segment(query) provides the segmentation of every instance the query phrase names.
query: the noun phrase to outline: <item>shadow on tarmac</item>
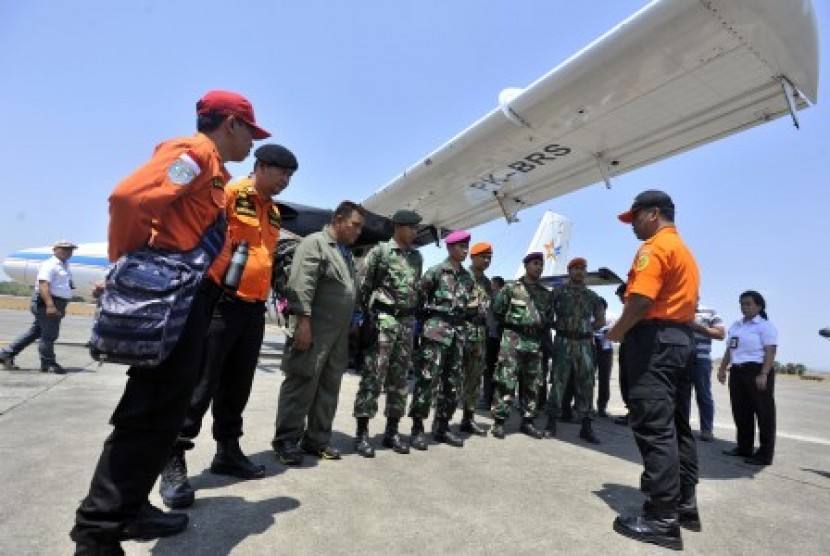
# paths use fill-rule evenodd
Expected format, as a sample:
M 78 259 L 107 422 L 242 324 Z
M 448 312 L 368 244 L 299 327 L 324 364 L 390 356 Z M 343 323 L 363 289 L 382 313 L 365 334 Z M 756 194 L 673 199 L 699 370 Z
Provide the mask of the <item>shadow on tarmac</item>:
M 150 553 L 156 555 L 207 554 L 228 554 L 249 536 L 261 534 L 276 526 L 276 514 L 293 510 L 300 506 L 300 501 L 291 497 L 280 497 L 254 502 L 249 502 L 240 497 L 231 496 L 200 499 L 200 505 L 209 510 L 191 514 L 190 528 L 199 534 L 181 535 L 159 539 Z M 216 523 L 217 518 L 222 523 Z

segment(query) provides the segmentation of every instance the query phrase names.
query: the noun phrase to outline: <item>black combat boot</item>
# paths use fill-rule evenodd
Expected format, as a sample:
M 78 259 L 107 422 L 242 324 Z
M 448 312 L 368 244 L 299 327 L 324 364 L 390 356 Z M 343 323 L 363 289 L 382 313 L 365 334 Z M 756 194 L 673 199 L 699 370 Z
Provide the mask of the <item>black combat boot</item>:
M 242 451 L 239 445 L 238 438 L 234 438 L 220 441 L 217 441 L 217 451 L 210 467 L 211 472 L 223 475 L 228 475 L 243 479 L 258 479 L 264 477 L 265 469 L 264 465 L 256 465 L 247 458 Z
M 696 498 L 696 490 L 695 485 L 681 485 L 681 492 L 677 507 L 679 525 L 684 528 L 691 531 L 698 532 L 702 531 L 702 526 L 698 510 Z
M 548 420 L 543 434 L 545 438 L 555 438 L 557 431 L 556 418 L 552 417 L 548 417 Z
M 375 455 L 375 451 L 369 440 L 368 429 L 369 417 L 357 417 L 357 428 L 355 442 L 355 451 L 360 455 L 367 458 L 373 458 Z
M 625 517 L 619 516 L 615 519 L 613 527 L 616 532 L 641 542 L 650 543 L 676 550 L 683 550 L 683 545 L 676 511 L 667 508 L 661 509 L 656 507 L 647 500 L 642 515 Z
M 491 430 L 491 434 L 496 438 L 501 439 L 505 439 L 504 423 L 504 419 L 496 418 L 493 426 Z
M 479 436 L 486 436 L 486 431 L 479 426 L 474 420 L 474 412 L 471 410 L 464 410 L 462 420 L 459 427 L 459 431 L 472 434 Z
M 588 442 L 594 444 L 600 444 L 600 442 L 594 434 L 592 429 L 591 422 L 590 418 L 586 417 L 582 419 L 582 426 L 579 435 L 579 437 Z
M 386 427 L 384 434 L 382 445 L 387 448 L 391 448 L 395 452 L 401 454 L 408 454 L 410 450 L 408 446 L 402 442 L 398 430 L 399 418 L 395 417 L 388 417 Z
M 520 431 L 526 435 L 536 439 L 542 439 L 544 436 L 543 432 L 537 429 L 533 423 L 533 419 L 529 417 L 524 417 L 520 426 Z
M 168 508 L 178 509 L 190 507 L 194 503 L 195 497 L 195 492 L 188 480 L 186 463 L 183 449 L 175 449 L 161 473 L 161 478 L 159 486 L 159 492 L 163 502 Z
M 410 446 L 414 449 L 423 451 L 428 449 L 428 445 L 424 433 L 425 431 L 422 419 L 420 418 L 413 417 L 413 423 L 412 430 L 409 442 Z
M 464 443 L 463 439 L 457 436 L 450 430 L 448 419 L 437 419 L 437 425 L 433 435 L 434 440 L 456 447 L 463 447 Z

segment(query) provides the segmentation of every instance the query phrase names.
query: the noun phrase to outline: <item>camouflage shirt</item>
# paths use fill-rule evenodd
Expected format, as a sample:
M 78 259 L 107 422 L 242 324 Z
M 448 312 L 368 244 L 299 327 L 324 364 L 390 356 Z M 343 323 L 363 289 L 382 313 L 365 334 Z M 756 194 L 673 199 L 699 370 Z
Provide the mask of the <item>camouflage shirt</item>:
M 466 315 L 468 319 L 467 332 L 467 341 L 483 341 L 487 336 L 487 319 L 492 310 L 492 287 L 489 279 L 482 273 L 477 276 L 470 267 L 470 272 L 474 281 L 474 289 L 467 306 L 467 310 Z
M 421 280 L 420 285 L 420 294 L 423 300 L 424 319 L 423 336 L 433 341 L 448 345 L 452 343 L 455 333 L 464 333 L 466 310 L 474 289 L 474 281 L 471 273 L 462 266 L 456 271 L 448 259 L 443 262 L 428 269 Z
M 586 335 L 588 340 L 593 338 L 592 322 L 604 316 L 604 309 L 598 295 L 584 285 L 575 285 L 568 284 L 555 287 L 552 294 L 552 306 L 554 326 L 554 330 L 568 334 Z
M 389 242 L 380 243 L 371 249 L 366 258 L 361 277 L 360 298 L 361 305 L 365 308 L 371 308 L 373 304 L 401 310 L 415 309 L 418 304 L 418 286 L 422 273 L 423 259 L 421 253 L 416 249 L 402 250 L 393 237 Z
M 523 278 L 506 285 L 495 298 L 493 310 L 496 318 L 499 323 L 505 326 L 505 334 L 516 336 L 515 340 L 520 344 L 516 346 L 519 351 L 535 351 L 540 349 L 541 334 L 546 332 L 550 324 L 550 292 L 539 283 L 528 283 Z

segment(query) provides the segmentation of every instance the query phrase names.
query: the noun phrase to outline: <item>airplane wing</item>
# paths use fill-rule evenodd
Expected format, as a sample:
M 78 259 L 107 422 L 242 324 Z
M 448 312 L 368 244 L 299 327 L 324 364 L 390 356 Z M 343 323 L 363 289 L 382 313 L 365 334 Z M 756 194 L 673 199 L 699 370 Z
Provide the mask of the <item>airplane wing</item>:
M 468 228 L 502 217 L 512 222 L 519 209 L 533 205 L 618 175 L 790 113 L 796 121 L 796 111 L 816 102 L 818 81 L 817 23 L 811 0 L 656 0 L 523 90 L 507 89 L 500 95 L 498 107 L 369 197 L 363 206 L 382 216 L 404 207 L 418 211 L 424 218 L 424 224 L 438 228 Z

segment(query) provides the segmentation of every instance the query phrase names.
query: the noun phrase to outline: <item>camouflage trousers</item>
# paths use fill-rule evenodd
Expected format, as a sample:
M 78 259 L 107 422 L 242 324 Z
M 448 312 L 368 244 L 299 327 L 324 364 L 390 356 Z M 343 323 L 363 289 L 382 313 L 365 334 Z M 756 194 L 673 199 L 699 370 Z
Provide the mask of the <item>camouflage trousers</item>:
M 552 377 L 552 391 L 548 398 L 547 413 L 549 417 L 560 418 L 562 411 L 561 407 L 563 395 L 570 376 L 574 373 L 575 400 L 576 404 L 576 416 L 580 419 L 588 418 L 592 420 L 594 416 L 593 405 L 593 394 L 595 379 L 594 373 L 595 363 L 594 343 L 592 339 L 580 340 L 561 338 L 557 337 L 554 341 Z
M 407 376 L 412 360 L 414 319 L 403 319 L 405 320 L 380 323 L 377 343 L 365 352 L 361 379 L 354 405 L 354 417 L 375 417 L 378 409 L 378 399 L 383 386 L 386 391 L 385 417 L 401 418 L 405 411 L 407 391 Z
M 495 388 L 492 409 L 494 418 L 504 420 L 509 418 L 515 392 L 518 384 L 519 388 L 519 400 L 522 410 L 522 417 L 535 417 L 538 410 L 538 392 L 543 380 L 541 366 L 541 351 L 519 351 L 503 342 L 499 352 L 499 357 L 494 376 L 494 382 Z
M 475 408 L 482 376 L 486 365 L 485 354 L 486 351 L 485 346 L 486 336 L 480 339 L 482 340 L 467 341 L 464 350 L 463 377 L 463 385 L 462 408 L 467 411 L 473 411 Z
M 458 402 L 458 397 L 463 385 L 462 370 L 464 346 L 463 338 L 455 332 L 449 345 L 423 338 L 421 340 L 422 346 L 415 369 L 416 382 L 410 407 L 409 416 L 413 418 L 426 419 L 433 403 L 436 409 L 436 420 L 451 420 Z

